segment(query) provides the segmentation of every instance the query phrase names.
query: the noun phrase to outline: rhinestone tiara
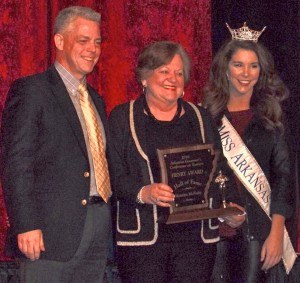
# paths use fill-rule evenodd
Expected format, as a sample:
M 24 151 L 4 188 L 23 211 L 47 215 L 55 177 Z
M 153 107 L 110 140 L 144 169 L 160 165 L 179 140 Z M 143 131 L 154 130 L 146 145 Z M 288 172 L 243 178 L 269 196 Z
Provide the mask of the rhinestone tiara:
M 239 40 L 247 40 L 257 42 L 259 37 L 263 32 L 266 28 L 266 26 L 260 31 L 251 30 L 246 24 L 246 22 L 245 21 L 243 27 L 236 29 L 231 29 L 229 25 L 226 22 L 226 25 L 232 36 L 232 39 Z

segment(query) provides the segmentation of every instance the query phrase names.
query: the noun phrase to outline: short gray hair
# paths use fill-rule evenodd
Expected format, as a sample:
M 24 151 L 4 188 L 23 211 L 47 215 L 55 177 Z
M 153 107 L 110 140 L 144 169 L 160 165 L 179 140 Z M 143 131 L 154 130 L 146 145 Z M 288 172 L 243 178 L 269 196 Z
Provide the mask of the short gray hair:
M 101 17 L 100 13 L 97 12 L 92 9 L 87 7 L 77 6 L 71 6 L 60 11 L 58 15 L 55 20 L 54 29 L 54 34 L 64 31 L 76 18 L 80 17 L 96 22 L 100 24 Z

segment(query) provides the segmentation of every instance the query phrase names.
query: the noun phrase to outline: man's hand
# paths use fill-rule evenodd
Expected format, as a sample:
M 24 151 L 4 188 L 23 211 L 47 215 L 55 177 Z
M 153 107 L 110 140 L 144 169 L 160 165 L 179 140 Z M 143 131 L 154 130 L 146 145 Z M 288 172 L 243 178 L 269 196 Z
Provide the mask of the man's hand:
M 42 231 L 40 230 L 34 230 L 32 231 L 27 232 L 19 234 L 18 235 L 17 237 L 18 241 L 18 246 L 21 252 L 28 258 L 32 261 L 39 259 L 41 251 L 45 251 L 44 243 L 43 238 Z

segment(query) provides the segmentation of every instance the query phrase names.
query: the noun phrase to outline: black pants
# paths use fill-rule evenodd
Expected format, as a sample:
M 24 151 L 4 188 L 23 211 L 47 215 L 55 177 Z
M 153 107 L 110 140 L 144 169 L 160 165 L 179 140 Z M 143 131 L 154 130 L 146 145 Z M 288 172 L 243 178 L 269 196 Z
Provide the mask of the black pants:
M 216 244 L 205 244 L 200 242 L 163 243 L 159 243 L 149 246 L 126 247 L 118 246 L 117 251 L 117 257 L 120 275 L 123 283 L 169 283 L 173 282 L 184 283 L 202 283 L 209 282 L 212 272 L 214 264 L 216 252 Z
M 267 278 L 265 273 L 261 270 L 262 264 L 260 261 L 261 249 L 264 242 L 254 241 L 248 241 L 244 239 L 240 234 L 236 237 L 231 238 L 227 239 L 224 239 L 217 244 L 217 255 L 216 264 L 214 270 L 213 282 L 240 283 L 248 282 L 254 283 L 256 282 L 261 283 L 266 282 Z
M 95 204 L 90 206 L 89 204 L 82 239 L 77 251 L 72 259 L 67 262 L 61 262 L 49 260 L 37 260 L 32 262 L 29 260 L 21 261 L 21 282 L 32 283 L 78 283 L 97 283 L 103 282 L 103 277 L 107 259 L 108 247 L 111 230 L 110 207 L 105 204 Z

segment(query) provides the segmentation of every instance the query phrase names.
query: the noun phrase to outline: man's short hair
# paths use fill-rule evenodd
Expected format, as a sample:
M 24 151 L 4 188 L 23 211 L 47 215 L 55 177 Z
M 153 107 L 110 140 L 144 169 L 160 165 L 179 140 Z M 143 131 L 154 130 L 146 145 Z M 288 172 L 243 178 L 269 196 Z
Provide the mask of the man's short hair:
M 70 23 L 72 23 L 76 18 L 81 17 L 95 22 L 100 23 L 101 17 L 100 13 L 97 12 L 92 9 L 87 7 L 77 6 L 71 6 L 60 11 L 58 15 L 55 20 L 54 29 L 54 34 L 63 32 L 65 30 L 69 27 Z

